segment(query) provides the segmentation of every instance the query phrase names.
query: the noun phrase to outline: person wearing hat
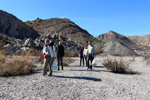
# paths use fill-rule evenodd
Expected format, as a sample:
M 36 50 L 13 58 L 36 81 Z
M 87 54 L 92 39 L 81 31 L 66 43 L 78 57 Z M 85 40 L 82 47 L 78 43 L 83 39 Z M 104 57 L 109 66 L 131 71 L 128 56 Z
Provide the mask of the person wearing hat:
M 45 42 L 45 44 L 43 48 L 44 60 L 44 62 L 43 67 L 44 67 L 43 71 L 43 75 L 47 75 L 47 66 L 49 65 L 50 66 L 49 75 L 50 76 L 52 76 L 52 65 L 55 58 L 56 60 L 56 53 L 55 53 L 53 48 L 52 47 L 51 45 L 50 47 L 50 43 L 48 39 L 46 39 Z

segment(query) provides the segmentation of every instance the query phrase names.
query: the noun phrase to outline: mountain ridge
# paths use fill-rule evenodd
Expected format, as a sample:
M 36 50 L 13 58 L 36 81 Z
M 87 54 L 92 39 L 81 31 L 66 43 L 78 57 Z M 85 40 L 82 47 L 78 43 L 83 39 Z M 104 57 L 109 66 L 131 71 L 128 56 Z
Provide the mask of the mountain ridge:
M 39 36 L 39 34 L 34 30 L 28 26 L 23 22 L 15 16 L 11 14 L 4 11 L 0 10 L 0 33 L 13 37 L 21 39 L 28 38 L 35 38 Z
M 45 20 L 37 18 L 36 20 L 30 21 L 25 22 L 27 25 L 31 27 L 35 30 L 40 34 L 42 35 L 45 34 L 53 35 L 54 34 L 58 34 L 60 38 L 61 37 L 64 37 L 69 40 L 71 40 L 78 44 L 84 44 L 85 42 L 86 41 L 90 39 L 92 39 L 92 35 L 90 34 L 85 30 L 80 27 L 70 20 L 65 18 L 61 19 L 62 18 L 58 18 L 44 19 Z

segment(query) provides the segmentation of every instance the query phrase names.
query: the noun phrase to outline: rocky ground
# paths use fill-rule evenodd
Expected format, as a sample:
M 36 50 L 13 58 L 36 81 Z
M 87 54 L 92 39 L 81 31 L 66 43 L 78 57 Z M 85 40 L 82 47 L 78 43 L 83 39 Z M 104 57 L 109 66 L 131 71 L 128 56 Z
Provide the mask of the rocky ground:
M 65 67 L 65 71 L 54 71 L 53 76 L 51 77 L 42 75 L 42 70 L 37 71 L 33 74 L 25 76 L 10 77 L 4 78 L 5 77 L 0 77 L 0 100 L 150 100 L 150 96 L 149 98 L 150 92 L 150 69 L 149 65 L 144 64 L 147 62 L 142 58 L 140 57 L 133 58 L 131 57 L 125 57 L 122 59 L 128 60 L 132 60 L 132 62 L 130 66 L 134 71 L 137 71 L 141 74 L 133 74 L 135 75 L 127 74 L 115 74 L 108 71 L 104 68 L 102 66 L 102 61 L 107 58 L 115 58 L 113 57 L 103 57 L 99 56 L 101 57 L 96 57 L 96 59 L 98 66 L 94 67 L 92 71 L 87 70 L 86 67 L 78 67 L 79 61 L 78 57 L 73 59 L 77 60 L 69 66 L 71 67 Z M 39 63 L 39 67 L 41 66 Z

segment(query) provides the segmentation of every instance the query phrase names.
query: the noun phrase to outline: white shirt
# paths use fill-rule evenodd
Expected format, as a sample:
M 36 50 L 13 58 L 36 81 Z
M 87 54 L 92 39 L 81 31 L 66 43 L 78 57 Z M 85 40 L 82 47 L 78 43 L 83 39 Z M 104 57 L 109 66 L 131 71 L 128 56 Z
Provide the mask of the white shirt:
M 53 44 L 53 48 L 50 46 L 44 46 L 43 50 L 43 54 L 45 54 L 52 57 L 56 57 L 56 55 L 55 46 Z M 46 50 L 47 47 L 48 50 Z
M 84 49 L 83 54 L 86 55 L 88 54 L 88 49 Z

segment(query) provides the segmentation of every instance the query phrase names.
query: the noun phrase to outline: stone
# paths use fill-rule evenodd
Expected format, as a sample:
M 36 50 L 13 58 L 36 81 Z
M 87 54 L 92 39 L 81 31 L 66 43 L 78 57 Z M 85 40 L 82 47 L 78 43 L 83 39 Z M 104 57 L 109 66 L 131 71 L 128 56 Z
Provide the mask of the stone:
M 31 48 L 27 47 L 22 47 L 21 50 L 26 51 L 27 51 Z
M 34 48 L 35 46 L 35 44 L 31 38 L 27 39 L 24 43 L 24 46 L 29 47 L 30 47 Z
M 11 44 L 7 44 L 3 46 L 3 49 L 8 52 L 15 52 L 20 49 L 18 46 L 14 45 L 14 46 Z

